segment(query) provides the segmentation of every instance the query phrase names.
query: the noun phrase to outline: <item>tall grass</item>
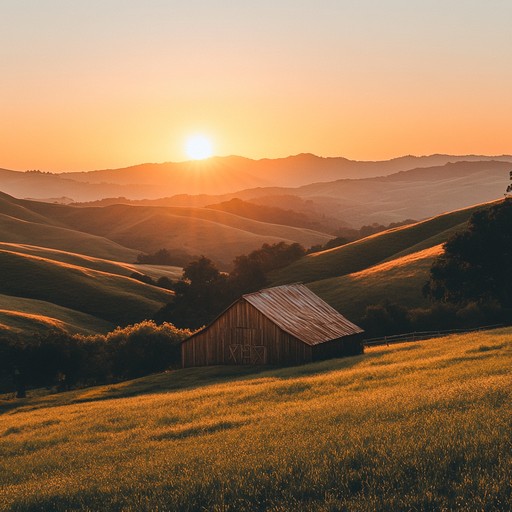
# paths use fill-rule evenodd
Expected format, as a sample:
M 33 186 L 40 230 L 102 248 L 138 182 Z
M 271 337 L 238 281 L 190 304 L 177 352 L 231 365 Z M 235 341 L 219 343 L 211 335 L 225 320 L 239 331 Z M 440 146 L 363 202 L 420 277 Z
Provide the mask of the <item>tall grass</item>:
M 373 349 L 363 356 L 250 374 L 251 368 L 210 368 L 182 370 L 125 383 L 27 400 L 26 404 L 3 402 L 7 412 L 0 416 L 0 510 L 91 510 L 268 511 L 467 510 L 508 510 L 512 505 L 510 471 L 512 464 L 512 329 L 501 330 Z

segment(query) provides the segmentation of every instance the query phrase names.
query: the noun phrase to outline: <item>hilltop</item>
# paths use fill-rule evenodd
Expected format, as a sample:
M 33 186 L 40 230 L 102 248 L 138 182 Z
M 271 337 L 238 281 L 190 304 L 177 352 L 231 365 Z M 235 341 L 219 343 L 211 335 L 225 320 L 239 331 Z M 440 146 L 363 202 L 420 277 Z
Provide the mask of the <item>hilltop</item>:
M 0 481 L 0 510 L 172 510 L 191 511 L 203 508 L 231 511 L 268 510 L 425 510 L 506 510 L 511 504 L 509 469 L 512 463 L 510 444 L 512 405 L 509 370 L 512 363 L 511 328 L 401 345 L 368 349 L 366 355 L 289 368 L 215 367 L 180 370 L 113 385 L 29 398 L 25 401 L 2 401 Z

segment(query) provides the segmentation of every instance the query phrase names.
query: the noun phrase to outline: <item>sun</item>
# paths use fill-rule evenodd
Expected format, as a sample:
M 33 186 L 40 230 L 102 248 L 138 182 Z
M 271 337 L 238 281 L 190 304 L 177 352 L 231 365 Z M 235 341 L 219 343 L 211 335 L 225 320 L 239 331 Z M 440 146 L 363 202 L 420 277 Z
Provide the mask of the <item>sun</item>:
M 211 157 L 213 153 L 211 141 L 203 135 L 196 135 L 187 139 L 186 144 L 186 152 L 189 158 L 196 160 L 200 160 L 205 159 Z

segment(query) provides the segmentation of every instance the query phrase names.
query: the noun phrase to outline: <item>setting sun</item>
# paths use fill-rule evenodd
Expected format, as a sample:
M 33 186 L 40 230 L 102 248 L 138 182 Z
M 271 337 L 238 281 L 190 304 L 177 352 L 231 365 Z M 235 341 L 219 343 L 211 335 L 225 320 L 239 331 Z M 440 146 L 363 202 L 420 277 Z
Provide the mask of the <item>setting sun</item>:
M 186 153 L 189 158 L 196 160 L 200 160 L 208 158 L 212 156 L 212 145 L 210 140 L 205 137 L 201 135 L 196 135 L 189 138 L 186 143 Z

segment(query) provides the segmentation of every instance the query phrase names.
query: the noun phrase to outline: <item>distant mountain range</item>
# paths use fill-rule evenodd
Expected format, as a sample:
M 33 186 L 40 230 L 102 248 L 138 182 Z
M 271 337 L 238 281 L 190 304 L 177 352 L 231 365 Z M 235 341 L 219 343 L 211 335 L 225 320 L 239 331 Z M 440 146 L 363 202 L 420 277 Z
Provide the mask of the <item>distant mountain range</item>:
M 91 201 L 112 197 L 124 197 L 131 200 L 144 199 L 156 199 L 184 194 L 196 196 L 201 194 L 216 195 L 232 194 L 238 191 L 259 188 L 279 187 L 294 188 L 312 184 L 347 179 L 356 180 L 386 176 L 415 168 L 430 168 L 443 166 L 448 163 L 465 162 L 503 162 L 512 163 L 512 156 L 506 155 L 492 157 L 475 155 L 457 156 L 448 155 L 406 156 L 384 161 L 353 161 L 340 157 L 324 158 L 309 154 L 302 154 L 285 158 L 254 160 L 235 156 L 210 158 L 206 160 L 177 163 L 148 163 L 125 168 L 67 173 L 51 173 L 36 171 L 17 171 L 0 169 L 0 190 L 16 197 L 44 200 L 65 196 L 78 202 Z
M 503 197 L 512 167 L 512 163 L 506 161 L 485 160 L 472 162 L 462 161 L 431 167 L 423 167 L 398 172 L 391 175 L 359 179 L 344 179 L 328 182 L 319 182 L 297 187 L 259 187 L 222 195 L 180 195 L 152 200 L 130 200 L 126 198 L 105 199 L 91 204 L 104 205 L 120 203 L 151 206 L 179 206 L 221 208 L 241 216 L 268 220 L 273 208 L 274 223 L 290 224 L 294 212 L 306 216 L 310 223 L 301 222 L 300 226 L 312 226 L 321 231 L 335 232 L 336 227 L 358 227 L 375 223 L 385 225 L 409 219 L 420 220 L 435 215 Z M 251 212 L 230 202 L 235 198 L 265 207 L 265 211 Z M 289 210 L 288 215 L 284 215 L 284 210 Z M 297 219 L 292 225 L 297 225 Z

